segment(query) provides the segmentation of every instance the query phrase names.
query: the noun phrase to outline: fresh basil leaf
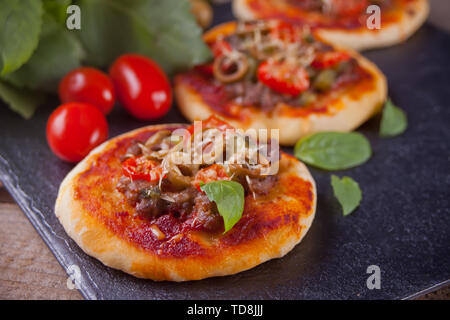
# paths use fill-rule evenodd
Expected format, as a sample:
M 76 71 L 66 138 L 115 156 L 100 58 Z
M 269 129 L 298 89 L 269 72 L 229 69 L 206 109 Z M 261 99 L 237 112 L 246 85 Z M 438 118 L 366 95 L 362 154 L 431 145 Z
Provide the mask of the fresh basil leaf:
M 358 183 L 351 178 L 345 176 L 341 179 L 333 174 L 331 178 L 331 183 L 335 196 L 339 202 L 342 207 L 344 216 L 348 215 L 356 209 L 359 205 L 362 199 L 362 193 L 359 187 Z
M 39 105 L 43 103 L 45 96 L 41 94 L 29 90 L 23 89 L 18 89 L 6 83 L 0 82 L 0 99 L 7 103 L 12 110 L 18 113 L 27 119 L 31 117 L 34 113 L 36 109 Z
M 330 132 L 320 132 L 300 139 L 295 146 L 294 151 L 295 156 L 306 163 L 319 168 L 327 170 L 341 170 L 350 168 L 361 164 L 367 161 L 371 155 L 371 147 L 369 141 L 361 134 L 354 132 L 350 133 Z
M 16 70 L 29 60 L 38 45 L 42 22 L 42 5 L 41 1 L 31 0 L 0 0 L 0 74 L 4 75 Z
M 73 2 L 70 0 L 42 0 L 45 12 L 53 16 L 58 23 L 65 23 L 65 22 L 67 18 L 67 7 Z
M 38 47 L 29 61 L 16 71 L 3 77 L 3 79 L 17 87 L 24 87 L 32 89 L 41 89 L 47 91 L 56 91 L 59 80 L 66 74 L 81 65 L 81 60 L 83 57 L 83 50 L 79 41 L 74 33 L 66 29 L 65 25 L 59 24 L 51 15 L 45 14 L 43 28 Z
M 404 111 L 398 107 L 395 106 L 389 98 L 386 103 L 383 110 L 381 121 L 380 130 L 379 134 L 383 137 L 391 137 L 396 136 L 402 134 L 406 130 L 407 126 L 407 117 Z
M 186 0 L 132 0 L 128 1 L 118 0 L 81 0 L 79 3 L 82 14 L 80 36 L 88 54 L 88 63 L 103 67 L 109 66 L 119 55 L 132 52 L 148 56 L 158 62 L 167 73 L 172 74 L 177 71 L 202 63 L 211 58 L 211 52 L 202 39 L 202 30 L 196 23 L 195 19 L 190 11 L 190 3 Z
M 241 184 L 233 181 L 215 181 L 205 184 L 200 187 L 203 192 L 205 192 L 209 200 L 216 203 L 219 213 L 224 219 L 225 233 L 228 231 L 241 219 L 244 208 L 244 189 Z

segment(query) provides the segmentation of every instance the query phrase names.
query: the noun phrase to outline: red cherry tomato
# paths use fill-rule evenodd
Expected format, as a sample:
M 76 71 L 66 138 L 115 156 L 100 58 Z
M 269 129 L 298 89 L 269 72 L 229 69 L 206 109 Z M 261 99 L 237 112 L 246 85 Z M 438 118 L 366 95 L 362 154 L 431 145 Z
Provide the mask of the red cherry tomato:
M 268 60 L 259 65 L 257 73 L 259 81 L 266 85 L 275 91 L 284 94 L 295 96 L 308 89 L 310 84 L 309 77 L 306 69 L 300 66 L 294 66 L 284 62 L 277 62 Z
M 294 42 L 299 40 L 301 33 L 301 32 L 292 25 L 288 23 L 281 21 L 277 21 L 277 26 L 270 30 L 270 36 L 276 39 L 278 39 L 282 40 L 286 42 Z
M 230 178 L 227 174 L 223 166 L 218 164 L 214 164 L 206 168 L 199 170 L 195 176 L 194 181 L 194 186 L 200 191 L 201 191 L 200 187 L 204 184 L 214 181 L 230 180 Z
M 140 55 L 132 54 L 127 54 L 121 56 L 115 60 L 109 71 L 110 76 L 115 86 L 117 97 L 120 102 L 127 111 L 135 117 L 141 120 L 150 120 L 159 118 L 163 116 L 168 112 L 172 102 L 172 97 L 170 84 L 167 77 L 158 65 L 152 60 Z
M 315 68 L 318 69 L 324 69 L 329 68 L 341 62 L 347 61 L 351 59 L 351 57 L 348 53 L 339 51 L 329 51 L 327 52 L 321 52 L 317 53 L 315 58 L 311 65 Z
M 331 3 L 331 10 L 334 14 L 342 16 L 353 16 L 362 14 L 367 7 L 368 5 L 368 1 L 366 0 L 332 0 Z
M 216 41 L 208 44 L 212 52 L 214 57 L 216 58 L 221 56 L 232 51 L 232 48 L 230 44 L 226 41 L 222 39 L 220 39 Z
M 157 162 L 147 159 L 144 157 L 140 157 L 138 158 L 130 158 L 125 161 L 122 165 L 122 170 L 124 175 L 132 179 L 137 180 L 145 180 L 151 182 L 156 182 L 160 180 L 162 173 L 163 169 Z
M 115 102 L 115 96 L 113 84 L 107 75 L 101 71 L 94 68 L 86 67 L 81 67 L 70 72 L 62 79 L 59 85 L 59 96 L 62 103 L 74 102 L 89 103 L 99 108 L 105 115 L 110 112 Z
M 234 130 L 235 128 L 224 121 L 220 119 L 213 115 L 212 115 L 207 119 L 202 121 L 202 128 L 205 129 L 217 128 L 218 129 L 225 132 L 227 130 Z M 195 129 L 195 124 L 188 126 L 187 130 L 191 135 L 193 134 Z
M 46 130 L 47 141 L 51 149 L 57 156 L 66 161 L 71 162 L 77 162 L 81 160 L 94 148 L 107 139 L 108 133 L 108 125 L 105 117 L 101 111 L 96 107 L 92 105 L 83 103 L 68 103 L 60 106 L 51 114 L 48 120 Z

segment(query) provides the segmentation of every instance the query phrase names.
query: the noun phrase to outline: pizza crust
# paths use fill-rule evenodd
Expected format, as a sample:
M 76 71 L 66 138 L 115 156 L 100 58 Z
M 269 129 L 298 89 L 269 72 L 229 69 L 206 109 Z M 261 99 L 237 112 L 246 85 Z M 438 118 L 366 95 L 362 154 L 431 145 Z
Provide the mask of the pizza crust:
M 203 120 L 214 114 L 219 116 L 234 126 L 245 130 L 250 128 L 257 129 L 270 129 L 279 129 L 279 140 L 280 144 L 288 146 L 294 145 L 301 137 L 310 134 L 325 131 L 333 131 L 348 132 L 354 130 L 375 114 L 380 111 L 387 96 L 387 81 L 382 72 L 370 61 L 358 53 L 349 49 L 337 48 L 346 51 L 358 61 L 359 65 L 371 74 L 373 78 L 372 88 L 365 90 L 363 94 L 356 94 L 351 90 L 346 92 L 337 99 L 333 99 L 327 106 L 328 112 L 324 113 L 312 113 L 308 115 L 295 117 L 287 115 L 282 111 L 284 105 L 277 106 L 270 116 L 266 113 L 256 108 L 244 108 L 240 111 L 245 113 L 245 121 L 223 115 L 204 102 L 200 94 L 183 82 L 179 75 L 175 78 L 174 89 L 177 105 L 185 117 L 191 121 L 198 120 Z M 219 34 L 229 34 L 233 32 L 234 23 L 226 23 L 205 34 L 205 41 L 214 40 Z
M 321 39 L 331 43 L 357 50 L 363 50 L 386 47 L 401 43 L 405 41 L 420 28 L 427 18 L 429 13 L 429 5 L 427 0 L 415 0 L 408 3 L 406 7 L 403 11 L 399 22 L 389 24 L 385 26 L 382 25 L 380 30 L 370 30 L 366 28 L 354 29 L 350 29 L 346 30 L 337 28 L 319 28 L 315 30 L 316 35 Z M 246 0 L 233 0 L 233 12 L 236 17 L 241 20 L 253 20 L 258 18 L 246 4 Z M 412 12 L 410 15 L 408 11 Z
M 163 129 L 165 125 L 158 125 L 136 130 L 110 140 L 95 149 L 68 174 L 61 184 L 55 206 L 55 213 L 69 236 L 89 255 L 94 257 L 107 266 L 118 269 L 137 277 L 158 280 L 182 281 L 203 279 L 208 277 L 230 275 L 249 269 L 268 260 L 284 256 L 300 242 L 307 232 L 314 218 L 316 205 L 316 194 L 315 183 L 308 170 L 302 163 L 290 156 L 283 154 L 282 159 L 285 163 L 290 163 L 290 172 L 311 183 L 312 187 L 312 202 L 310 212 L 300 212 L 300 218 L 297 224 L 290 224 L 271 230 L 262 237 L 258 237 L 249 241 L 232 246 L 222 246 L 219 250 L 214 247 L 214 242 L 209 243 L 212 247 L 205 256 L 163 257 L 154 252 L 140 248 L 115 234 L 86 210 L 76 196 L 75 191 L 78 176 L 90 168 L 95 162 L 99 155 L 114 147 L 116 142 L 123 138 L 134 135 L 144 130 L 155 129 Z M 269 212 L 272 217 L 283 213 Z M 299 201 L 291 197 L 290 202 Z M 287 201 L 281 198 L 275 201 Z
M 427 19 L 429 12 L 429 5 L 427 0 L 417 0 L 407 4 L 407 9 L 403 12 L 400 22 L 393 24 L 389 24 L 384 28 L 382 24 L 380 30 L 370 30 L 366 28 L 352 31 L 325 29 L 315 31 L 318 37 L 329 42 L 334 43 L 357 50 L 363 50 L 386 47 L 398 44 L 405 41 L 416 32 Z M 409 14 L 405 11 L 412 10 L 413 14 Z

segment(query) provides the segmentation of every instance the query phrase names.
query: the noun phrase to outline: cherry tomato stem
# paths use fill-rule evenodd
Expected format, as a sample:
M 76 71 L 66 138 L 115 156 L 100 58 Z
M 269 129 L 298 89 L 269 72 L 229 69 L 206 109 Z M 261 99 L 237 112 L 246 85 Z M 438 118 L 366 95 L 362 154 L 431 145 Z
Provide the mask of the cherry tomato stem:
M 305 68 L 298 66 L 292 66 L 285 62 L 279 62 L 268 60 L 259 65 L 257 73 L 258 78 L 261 82 L 275 91 L 284 94 L 295 96 L 308 89 L 310 84 L 308 73 Z

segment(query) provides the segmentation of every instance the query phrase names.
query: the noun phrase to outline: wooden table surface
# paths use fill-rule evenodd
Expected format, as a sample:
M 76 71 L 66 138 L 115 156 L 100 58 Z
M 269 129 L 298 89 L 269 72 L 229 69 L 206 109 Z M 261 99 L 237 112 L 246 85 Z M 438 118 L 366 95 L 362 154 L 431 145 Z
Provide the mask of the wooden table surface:
M 68 276 L 33 227 L 24 214 L 5 189 L 0 184 L 0 299 L 83 299 L 80 293 L 76 290 L 69 290 L 66 285 Z
M 0 183 L 0 299 L 83 299 L 77 290 L 67 290 L 67 275 L 23 213 Z M 430 22 L 443 29 L 450 31 L 450 21 L 448 17 L 450 13 L 450 1 L 430 0 L 431 6 Z M 450 286 L 426 295 L 419 299 L 443 299 L 450 300 Z

